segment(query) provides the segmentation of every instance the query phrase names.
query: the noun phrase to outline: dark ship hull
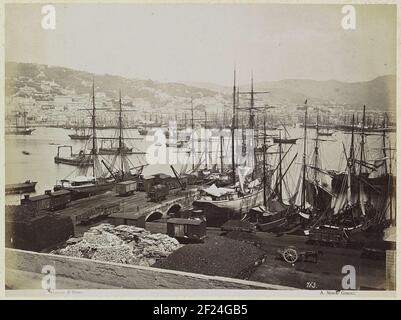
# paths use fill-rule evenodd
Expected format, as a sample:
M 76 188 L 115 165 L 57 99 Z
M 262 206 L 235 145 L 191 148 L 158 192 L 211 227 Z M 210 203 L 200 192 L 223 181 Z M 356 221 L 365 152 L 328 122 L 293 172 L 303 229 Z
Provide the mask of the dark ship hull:
M 11 184 L 6 185 L 5 188 L 5 193 L 8 194 L 15 194 L 26 193 L 35 192 L 35 187 L 37 183 L 38 182 L 30 182 L 29 180 L 23 183 Z
M 298 139 L 298 138 L 281 139 L 279 138 L 273 138 L 273 142 L 275 143 L 288 144 L 296 144 L 296 143 Z
M 31 135 L 32 133 L 35 129 L 8 129 L 10 130 L 6 130 L 5 133 L 7 135 Z
M 72 134 L 67 135 L 71 138 L 69 139 L 76 140 L 88 140 L 90 137 L 90 135 L 86 135 Z
M 63 164 L 81 167 L 84 167 L 93 165 L 93 160 L 90 158 L 65 158 L 57 156 L 55 156 L 54 159 L 55 163 L 59 164 Z

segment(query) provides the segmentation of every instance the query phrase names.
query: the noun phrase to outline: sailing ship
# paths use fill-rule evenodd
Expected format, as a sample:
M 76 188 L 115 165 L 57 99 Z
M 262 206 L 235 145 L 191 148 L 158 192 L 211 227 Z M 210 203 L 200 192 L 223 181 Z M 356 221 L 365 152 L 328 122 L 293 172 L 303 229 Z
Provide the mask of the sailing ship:
M 350 164 L 350 169 L 352 188 L 357 188 L 360 181 L 365 184 L 369 188 L 373 190 L 381 186 L 393 186 L 395 179 L 390 175 L 389 171 L 391 171 L 391 159 L 388 158 L 387 151 L 390 151 L 388 155 L 391 155 L 391 148 L 387 147 L 386 142 L 386 131 L 383 129 L 383 146 L 382 148 L 383 156 L 374 160 L 374 163 L 370 163 L 365 160 L 365 156 L 361 153 L 359 159 L 356 158 L 355 145 L 355 118 L 353 114 L 352 118 L 351 135 L 351 143 L 347 160 Z M 347 172 L 339 172 L 332 170 L 328 172 L 332 178 L 332 188 L 337 191 L 344 187 L 346 188 L 348 183 Z M 359 132 L 361 138 L 365 136 L 365 125 L 362 123 L 362 128 Z M 364 169 L 356 173 L 356 165 Z M 365 120 L 365 107 L 364 105 L 363 118 Z
M 201 191 L 201 198 L 193 202 L 193 206 L 197 209 L 203 210 L 209 224 L 215 224 L 219 225 L 230 219 L 238 219 L 243 218 L 249 212 L 251 208 L 258 206 L 262 204 L 264 191 L 258 179 L 254 179 L 254 171 L 251 172 L 251 180 L 249 175 L 241 174 L 242 170 L 251 169 L 245 167 L 237 166 L 235 162 L 235 135 L 237 112 L 237 108 L 236 72 L 234 69 L 233 100 L 233 112 L 231 129 L 232 173 L 232 186 L 229 188 L 219 188 L 214 185 Z M 250 94 L 250 108 L 241 108 L 249 110 L 249 127 L 253 130 L 255 123 L 255 116 L 254 111 L 258 109 L 254 103 L 254 95 L 260 93 L 268 93 L 266 92 L 255 92 L 253 86 L 253 76 L 251 82 L 251 92 L 243 92 L 243 94 Z M 237 186 L 235 182 L 237 170 L 238 172 L 239 182 Z M 252 152 L 253 162 L 255 164 L 255 154 Z
M 74 154 L 72 150 L 72 146 L 62 145 L 63 146 L 58 146 L 58 150 L 57 154 L 54 158 L 54 162 L 58 164 L 63 164 L 81 167 L 90 166 L 94 165 L 93 164 L 93 160 L 91 156 L 86 154 L 82 149 L 78 154 Z M 60 150 L 64 148 L 66 148 L 70 149 L 70 156 L 68 157 L 60 155 Z
M 266 161 L 267 149 L 268 147 L 266 143 L 266 123 L 264 120 L 264 141 L 261 149 L 262 153 L 263 175 L 263 204 L 253 208 L 250 210 L 249 215 L 250 221 L 255 222 L 258 228 L 262 231 L 268 232 L 283 227 L 288 223 L 287 219 L 292 212 L 293 207 L 292 204 L 285 204 L 283 201 L 282 186 L 284 177 L 290 167 L 297 156 L 296 154 L 283 175 L 282 164 L 283 160 L 282 153 L 282 146 L 280 141 L 279 144 L 279 151 L 278 168 L 275 169 L 278 170 L 277 178 L 273 189 L 270 185 L 271 177 L 273 174 L 273 170 L 268 170 Z
M 364 107 L 362 125 L 360 136 L 359 159 L 357 160 L 354 154 L 353 145 L 353 134 L 351 137 L 351 145 L 350 154 L 347 155 L 344 147 L 344 153 L 346 157 L 347 163 L 345 175 L 346 183 L 344 181 L 340 190 L 336 190 L 329 192 L 327 188 L 314 180 L 307 182 L 304 177 L 303 196 L 303 212 L 299 212 L 307 221 L 305 234 L 317 229 L 324 230 L 335 230 L 344 233 L 347 239 L 351 236 L 369 230 L 374 226 L 378 231 L 385 218 L 386 209 L 383 205 L 382 200 L 388 197 L 388 193 L 377 190 L 373 191 L 372 187 L 366 178 L 368 169 L 366 165 L 365 150 L 365 133 L 363 129 L 365 124 L 365 105 Z M 321 170 L 316 162 L 310 167 L 315 175 L 327 173 L 327 171 Z M 382 199 L 377 201 L 376 207 L 372 202 L 375 197 Z M 309 203 L 310 207 L 306 209 L 305 203 Z M 357 172 L 355 163 L 359 166 Z
M 116 137 L 109 137 L 101 138 L 103 143 L 105 139 L 113 142 L 117 140 L 118 144 L 116 147 L 112 146 L 108 148 L 101 147 L 99 150 L 99 155 L 107 155 L 111 156 L 111 160 L 102 159 L 101 162 L 113 178 L 118 182 L 130 180 L 138 180 L 142 174 L 143 168 L 148 165 L 143 158 L 146 153 L 136 148 L 126 146 L 125 140 L 131 139 L 136 140 L 136 138 L 130 138 L 124 137 L 124 133 L 123 112 L 133 112 L 133 109 L 123 109 L 122 103 L 121 90 L 119 93 L 119 105 L 118 114 L 118 131 Z M 134 164 L 128 156 L 135 156 L 139 164 L 140 165 Z
M 110 140 L 110 146 L 105 146 L 104 141 L 108 139 L 107 138 L 105 139 L 101 139 L 101 146 L 99 149 L 99 154 L 102 155 L 113 155 L 120 152 L 124 154 L 133 154 L 134 152 L 132 147 L 129 147 L 124 144 L 126 143 L 122 143 L 121 148 L 120 150 L 120 146 L 116 147 L 114 145 L 113 140 Z
M 83 124 L 81 126 L 77 125 L 75 128 L 75 133 L 73 134 L 69 134 L 70 139 L 75 140 L 85 140 L 85 141 L 90 139 L 90 134 L 86 132 L 86 130 Z
M 325 130 L 320 130 L 322 129 L 318 128 L 318 133 L 317 131 L 318 136 L 332 136 L 335 132 L 330 130 L 328 127 L 324 127 L 323 129 Z
M 148 133 L 148 129 L 145 127 L 139 127 L 138 129 L 138 133 L 141 135 L 147 135 Z
M 84 110 L 91 110 L 92 134 L 91 138 L 92 140 L 92 149 L 89 155 L 92 161 L 91 165 L 92 169 L 92 175 L 90 176 L 86 174 L 75 177 L 71 179 L 64 179 L 57 181 L 53 191 L 63 190 L 67 190 L 71 192 L 71 199 L 77 199 L 103 193 L 110 190 L 114 187 L 116 180 L 112 177 L 108 177 L 102 173 L 97 146 L 96 125 L 96 113 L 95 94 L 94 81 L 92 87 L 92 108 Z M 87 173 L 87 167 L 85 168 L 81 168 L 80 173 Z
M 32 133 L 35 129 L 33 128 L 29 128 L 27 125 L 27 112 L 25 111 L 23 112 L 16 112 L 15 115 L 15 126 L 6 128 L 5 133 L 7 135 L 31 135 Z M 22 116 L 23 118 L 23 123 L 22 127 L 19 123 L 18 119 Z
M 281 130 L 280 132 L 280 136 L 278 137 L 273 137 L 273 143 L 290 144 L 296 144 L 298 138 L 293 138 L 289 137 L 288 138 L 289 134 L 286 128 L 285 124 L 282 124 L 284 131 L 284 137 L 281 137 Z

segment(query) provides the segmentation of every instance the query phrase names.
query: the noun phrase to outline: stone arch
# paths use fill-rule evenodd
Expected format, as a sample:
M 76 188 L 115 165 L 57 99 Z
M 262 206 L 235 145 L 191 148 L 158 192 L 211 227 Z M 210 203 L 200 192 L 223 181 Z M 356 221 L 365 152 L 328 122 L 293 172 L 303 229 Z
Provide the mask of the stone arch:
M 164 216 L 163 215 L 160 211 L 155 211 L 151 213 L 146 217 L 145 222 L 149 222 L 160 219 Z
M 181 210 L 182 208 L 181 204 L 177 203 L 175 204 L 174 204 L 167 210 L 166 214 L 169 215 L 175 214 Z

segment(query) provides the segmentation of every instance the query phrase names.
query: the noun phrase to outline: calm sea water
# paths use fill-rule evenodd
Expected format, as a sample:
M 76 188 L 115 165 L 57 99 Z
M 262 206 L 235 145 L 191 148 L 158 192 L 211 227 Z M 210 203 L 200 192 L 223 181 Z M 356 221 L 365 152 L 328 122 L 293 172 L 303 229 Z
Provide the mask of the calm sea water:
M 92 142 L 72 140 L 67 135 L 75 131 L 58 128 L 42 128 L 38 127 L 30 136 L 6 136 L 6 184 L 22 182 L 26 180 L 37 181 L 36 194 L 43 194 L 45 190 L 52 189 L 58 179 L 71 178 L 78 174 L 76 167 L 54 163 L 54 157 L 57 153 L 57 145 L 71 145 L 75 154 Z M 344 170 L 345 164 L 343 148 L 344 143 L 348 153 L 348 148 L 351 135 L 340 132 L 336 132 L 332 137 L 321 137 L 320 146 L 319 151 L 322 163 L 321 167 L 328 169 L 339 169 Z M 299 154 L 287 174 L 287 183 L 290 189 L 295 187 L 300 175 L 303 149 L 303 128 L 288 128 L 289 136 L 300 138 L 291 148 L 283 162 L 284 167 L 289 164 L 296 153 Z M 367 136 L 366 148 L 368 161 L 382 156 L 382 136 Z M 169 163 L 147 165 L 144 170 L 145 175 L 163 172 L 173 175 Z M 143 151 L 150 150 L 156 151 L 158 147 L 149 148 L 153 141 L 141 140 L 126 140 L 127 144 Z M 215 150 L 208 160 L 209 165 L 211 161 L 220 164 L 220 143 L 218 139 L 210 143 L 209 150 Z M 231 164 L 231 149 L 229 143 L 230 139 L 228 137 L 224 142 L 224 163 Z M 124 130 L 126 138 L 141 138 L 136 129 Z M 98 130 L 98 136 L 108 137 L 116 135 L 115 130 Z M 20 195 L 6 195 L 6 203 L 19 203 Z M 131 154 L 130 158 L 133 164 L 139 163 L 142 158 Z M 395 134 L 391 133 L 389 139 L 393 148 L 395 148 Z M 312 151 L 315 143 L 311 139 L 308 143 L 308 154 Z M 308 129 L 308 138 L 315 138 L 315 129 Z M 276 163 L 278 155 L 272 155 L 268 157 L 271 163 Z M 172 155 L 176 152 L 185 153 L 183 149 L 172 148 Z M 179 172 L 183 166 L 175 163 L 175 167 Z M 283 145 L 283 152 L 287 151 L 290 145 Z M 69 150 L 65 149 L 62 154 L 68 155 Z M 277 150 L 277 147 L 270 147 L 269 151 Z M 184 159 L 188 158 L 187 154 L 180 156 Z M 30 152 L 26 156 L 23 151 Z M 395 168 L 394 160 L 391 167 Z M 360 141 L 356 137 L 356 142 Z

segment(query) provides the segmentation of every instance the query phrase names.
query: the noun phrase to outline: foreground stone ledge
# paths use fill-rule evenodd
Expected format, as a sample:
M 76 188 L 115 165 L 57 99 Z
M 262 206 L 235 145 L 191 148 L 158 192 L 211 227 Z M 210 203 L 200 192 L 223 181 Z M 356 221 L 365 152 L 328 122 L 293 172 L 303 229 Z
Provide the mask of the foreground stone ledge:
M 43 277 L 42 270 L 43 266 L 49 265 L 55 267 L 57 289 L 114 289 L 118 288 L 125 289 L 246 289 L 289 290 L 294 288 L 257 282 L 213 276 L 202 275 L 191 273 L 147 267 L 96 261 L 88 259 L 47 254 L 6 248 L 5 252 L 6 278 L 6 286 L 10 289 L 40 289 Z

